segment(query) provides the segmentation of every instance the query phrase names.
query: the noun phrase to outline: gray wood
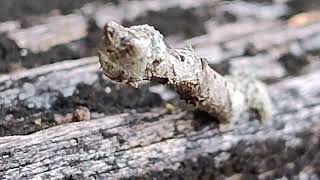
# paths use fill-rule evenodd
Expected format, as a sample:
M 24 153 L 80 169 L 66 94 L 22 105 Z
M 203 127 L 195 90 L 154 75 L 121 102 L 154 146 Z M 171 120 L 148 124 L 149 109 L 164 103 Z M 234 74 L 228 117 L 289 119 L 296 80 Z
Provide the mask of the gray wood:
M 19 72 L 14 72 L 10 74 L 0 76 L 0 105 L 4 105 L 5 107 L 11 105 L 16 104 L 18 100 L 35 99 L 33 94 L 42 89 L 45 91 L 49 89 L 58 91 L 67 96 L 68 94 L 73 93 L 73 90 L 78 83 L 83 83 L 90 84 L 97 79 L 97 71 L 99 70 L 98 59 L 97 57 L 91 57 L 89 58 L 85 58 L 73 61 L 65 61 L 53 64 L 41 66 L 41 67 L 28 70 L 24 70 Z M 50 97 L 54 97 L 55 92 L 48 92 Z M 40 104 L 38 108 L 45 106 L 44 104 Z M 39 101 L 45 100 L 40 97 Z M 64 79 L 63 83 L 60 82 Z
M 265 179 L 279 175 L 286 175 L 297 178 L 305 175 L 317 177 L 319 170 L 320 155 L 318 150 L 320 143 L 319 95 L 320 83 L 318 79 L 320 75 L 320 70 L 300 77 L 288 79 L 270 86 L 270 90 L 277 110 L 273 120 L 261 126 L 257 121 L 248 122 L 244 117 L 242 123 L 231 130 L 219 132 L 215 129 L 210 129 L 208 125 L 194 126 L 195 121 L 184 116 L 184 112 L 164 115 L 159 109 L 153 112 L 115 115 L 85 122 L 72 123 L 43 130 L 30 135 L 4 137 L 0 138 L 0 178 L 5 179 L 30 179 L 35 178 L 54 179 L 69 178 L 84 179 L 127 178 L 182 178 L 189 179 L 200 178 L 253 177 Z
M 320 179 L 320 152 L 320 115 L 320 75 L 318 58 L 310 59 L 310 64 L 302 68 L 303 76 L 293 77 L 291 72 L 277 61 L 281 56 L 290 53 L 300 57 L 319 49 L 320 26 L 319 22 L 303 27 L 289 27 L 283 22 L 269 21 L 262 17 L 259 24 L 247 20 L 248 16 L 259 17 L 259 12 L 237 12 L 244 22 L 216 27 L 209 23 L 207 35 L 190 39 L 187 44 L 191 44 L 199 54 L 208 57 L 213 67 L 222 69 L 224 73 L 248 73 L 256 72 L 258 77 L 269 82 L 280 81 L 269 85 L 269 90 L 272 96 L 276 111 L 273 120 L 261 125 L 256 121 L 248 121 L 248 117 L 243 117 L 239 125 L 228 131 L 216 129 L 215 123 L 198 121 L 190 117 L 190 112 L 175 112 L 168 114 L 164 108 L 158 107 L 144 113 L 131 112 L 109 116 L 101 114 L 95 116 L 93 120 L 60 125 L 46 129 L 27 135 L 0 137 L 0 179 L 110 179 L 114 178 L 145 179 L 220 179 L 224 178 L 235 179 L 248 179 L 252 178 L 269 179 L 280 178 L 285 175 L 290 179 Z M 83 59 L 53 64 L 0 76 L 0 112 L 9 109 L 23 101 L 31 106 L 49 110 L 58 93 L 68 96 L 72 94 L 79 83 L 90 85 L 101 75 L 96 56 Z M 82 15 L 75 13 L 84 24 L 77 27 L 82 33 L 89 17 L 93 18 L 101 28 L 106 20 L 122 21 L 126 19 L 132 20 L 150 10 L 159 11 L 176 6 L 177 0 L 163 5 L 160 0 L 155 0 L 159 6 L 149 6 L 150 1 L 140 1 L 126 2 L 116 7 L 108 5 L 104 6 L 88 5 L 81 9 Z M 42 37 L 37 33 L 24 48 L 40 50 L 43 44 L 50 49 L 53 45 L 67 42 L 60 41 L 53 44 L 33 40 Z M 0 31 L 13 34 L 29 30 L 1 23 Z M 23 127 L 27 123 L 23 117 L 12 122 L 6 117 L 0 117 L 0 125 L 7 126 L 15 122 Z M 126 3 L 138 6 L 144 11 L 133 14 L 126 14 L 127 10 L 136 6 L 127 7 Z M 201 6 L 209 0 L 187 3 L 186 8 Z M 22 36 L 15 35 L 19 40 L 28 39 L 33 30 Z M 42 27 L 52 24 L 44 21 L 45 25 L 37 25 L 29 28 Z M 85 36 L 81 35 L 68 40 L 75 40 Z M 65 35 L 60 33 L 52 33 L 59 37 Z M 243 30 L 235 32 L 234 28 Z M 67 20 L 63 16 L 62 21 Z M 34 115 L 30 111 L 28 115 Z M 237 6 L 242 6 L 240 2 Z

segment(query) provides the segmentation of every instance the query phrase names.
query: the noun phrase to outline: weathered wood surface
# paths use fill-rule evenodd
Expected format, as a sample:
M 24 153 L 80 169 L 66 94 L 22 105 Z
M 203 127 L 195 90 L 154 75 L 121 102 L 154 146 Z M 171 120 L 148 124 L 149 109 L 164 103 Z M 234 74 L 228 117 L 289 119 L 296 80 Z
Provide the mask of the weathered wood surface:
M 57 112 L 52 112 L 58 99 L 63 96 L 66 100 L 69 96 L 78 97 L 74 92 L 79 91 L 78 85 L 82 84 L 90 86 L 95 85 L 94 93 L 105 93 L 103 89 L 112 87 L 115 85 L 101 84 L 104 79 L 99 68 L 97 57 L 91 57 L 78 60 L 68 61 L 63 62 L 23 71 L 0 76 L 0 105 L 2 108 L 1 114 L 3 119 L 7 119 L 1 122 L 0 131 L 2 136 L 6 134 L 14 134 L 24 127 L 23 124 L 31 124 L 32 129 L 25 130 L 30 133 L 43 128 L 38 127 L 33 121 L 42 116 L 43 111 L 47 111 L 51 114 L 65 112 L 65 110 L 60 110 Z M 263 80 L 278 80 L 290 73 L 282 67 L 280 63 L 274 59 L 274 55 L 264 53 L 255 56 L 241 57 L 235 58 L 235 60 L 230 62 L 228 71 L 232 73 L 255 72 L 260 77 L 270 77 Z M 314 68 L 308 68 L 308 72 L 316 71 L 319 64 L 316 59 L 310 66 Z M 17 128 L 11 128 L 10 132 L 6 129 L 14 124 L 18 125 Z M 213 65 L 214 69 L 225 64 L 221 64 Z M 16 114 L 23 114 L 24 118 L 20 115 L 12 116 Z M 170 94 L 175 94 L 172 92 L 166 92 Z M 75 101 L 81 104 L 84 102 Z M 298 68 L 302 68 L 298 63 Z M 227 71 L 222 70 L 224 74 Z M 26 111 L 30 113 L 23 113 Z M 88 100 L 84 100 L 86 103 Z M 147 92 L 152 93 L 148 90 Z
M 1 108 L 0 115 L 0 136 L 15 134 L 28 134 L 57 124 L 59 120 L 55 116 L 70 113 L 79 105 L 84 105 L 89 107 L 93 112 L 111 114 L 122 112 L 126 109 L 135 108 L 141 108 L 148 109 L 149 106 L 158 105 L 162 103 L 160 96 L 148 90 L 148 87 L 138 89 L 126 87 L 122 88 L 106 79 L 99 69 L 98 57 L 91 57 L 73 61 L 65 61 L 32 69 L 0 76 L 0 104 Z M 39 118 L 43 120 L 43 125 L 38 125 L 34 122 Z
M 38 60 L 44 60 L 41 67 L 0 75 L 0 179 L 101 179 L 112 178 L 149 179 L 153 177 L 159 179 L 220 179 L 224 178 L 237 179 L 273 179 L 285 176 L 289 179 L 316 179 L 320 177 L 319 165 L 320 133 L 320 73 L 319 69 L 320 25 L 317 19 L 309 23 L 293 27 L 291 21 L 285 22 L 282 16 L 288 16 L 287 3 L 264 4 L 243 2 L 221 3 L 217 1 L 187 1 L 175 0 L 165 3 L 159 0 L 146 1 L 119 1 L 119 4 L 88 4 L 70 15 L 53 17 L 72 26 L 71 31 L 77 35 L 65 37 L 61 23 L 56 24 L 47 17 L 41 17 L 41 21 L 32 22 L 31 27 L 21 29 L 19 20 L 0 24 L 0 32 L 10 34 L 21 41 L 28 40 L 26 44 L 18 43 L 16 54 L 23 53 L 20 48 L 37 50 L 29 57 L 34 60 L 36 55 L 43 53 Z M 79 52 L 94 45 L 89 44 L 84 47 L 84 38 L 95 43 L 98 32 L 90 32 L 93 24 L 102 27 L 106 21 L 113 20 L 130 24 L 156 22 L 156 17 L 171 13 L 172 17 L 191 12 L 196 17 L 204 18 L 206 34 L 185 41 L 179 34 L 190 29 L 180 29 L 185 17 L 164 24 L 172 24 L 174 31 L 168 31 L 168 42 L 173 46 L 184 47 L 190 43 L 198 54 L 208 58 L 212 66 L 223 73 L 252 73 L 269 83 L 269 89 L 274 101 L 276 112 L 273 120 L 260 126 L 257 121 L 248 122 L 247 117 L 243 117 L 240 125 L 229 131 L 218 132 L 215 122 L 207 121 L 182 107 L 176 106 L 172 113 L 165 108 L 165 103 L 169 102 L 175 104 L 178 98 L 174 92 L 162 86 L 147 85 L 141 89 L 132 89 L 116 85 L 107 80 L 99 69 L 96 57 L 78 59 L 78 55 L 71 61 L 65 61 L 54 64 L 44 65 L 51 62 L 46 59 L 58 53 L 52 50 L 57 45 L 62 45 Z M 68 117 L 78 105 L 85 105 L 91 112 L 91 121 L 69 123 Z M 3 54 L 10 55 L 10 51 L 4 46 Z M 222 14 L 231 16 L 231 20 L 218 16 Z M 49 31 L 33 31 L 40 27 Z M 19 32 L 24 32 L 23 36 L 18 36 Z M 9 61 L 17 59 L 15 55 Z M 56 60 L 72 59 L 68 57 Z M 159 27 L 164 27 L 160 20 Z M 92 31 L 100 31 L 97 27 Z M 36 67 L 31 65 L 25 68 Z
M 11 105 L 16 104 L 20 100 L 24 100 L 25 98 L 36 99 L 33 97 L 35 93 L 41 89 L 46 90 L 50 89 L 53 90 L 55 89 L 67 96 L 74 91 L 69 89 L 74 89 L 78 83 L 86 83 L 90 84 L 97 79 L 97 71 L 99 70 L 98 59 L 97 57 L 92 57 L 90 58 L 85 58 L 75 61 L 65 61 L 50 65 L 42 66 L 41 67 L 23 71 L 0 76 L 1 89 L 0 102 L 1 105 Z M 26 87 L 24 90 L 23 84 L 28 84 L 32 86 Z M 25 90 L 26 96 L 22 95 Z M 39 105 L 39 107 L 43 107 L 43 105 Z M 55 94 L 54 91 L 50 93 Z
M 1 87 L 0 98 L 1 109 L 0 114 L 1 123 L 0 130 L 2 136 L 8 133 L 6 126 L 7 127 L 12 127 L 15 123 L 17 128 L 10 128 L 12 133 L 21 131 L 26 126 L 31 123 L 35 127 L 33 120 L 37 118 L 32 116 L 38 113 L 43 113 L 51 107 L 58 97 L 71 96 L 79 83 L 90 85 L 98 79 L 97 71 L 99 67 L 97 57 L 92 58 L 86 58 L 76 61 L 65 61 L 51 65 L 41 66 L 41 67 L 7 75 L 0 76 Z M 28 122 L 28 116 L 31 116 L 30 120 Z M 28 112 L 25 114 L 22 112 Z
M 78 60 L 62 62 L 33 69 L 22 71 L 18 73 L 14 72 L 10 74 L 0 76 L 0 105 L 4 105 L 6 106 L 15 104 L 19 101 L 27 99 L 33 99 L 33 93 L 42 92 L 47 89 L 56 90 L 54 91 L 45 92 L 46 96 L 41 98 L 52 98 L 57 95 L 56 91 L 58 91 L 66 96 L 73 93 L 72 88 L 73 90 L 78 83 L 92 84 L 97 79 L 98 67 L 99 67 L 97 58 L 94 57 L 90 58 L 86 58 Z M 231 61 L 229 71 L 233 73 L 247 71 L 253 71 L 264 77 L 268 76 L 273 78 L 278 77 L 278 78 L 283 77 L 283 73 L 288 74 L 284 69 L 279 69 L 280 64 L 278 62 L 272 63 L 270 59 L 272 55 L 262 54 L 252 57 L 238 57 L 236 62 Z M 26 97 L 20 94 L 24 92 L 28 93 L 26 89 L 30 88 L 34 90 Z M 47 100 L 40 98 L 40 102 L 46 102 Z M 60 82 L 63 76 L 66 80 Z M 37 105 L 40 109 L 44 105 Z M 316 62 L 311 65 L 316 66 Z M 30 87 L 26 84 L 32 85 Z M 223 64 L 217 64 L 222 66 Z M 314 68 L 315 71 L 318 68 Z M 35 104 L 31 105 L 35 107 Z
M 216 129 L 210 129 L 208 125 L 196 125 L 196 121 L 190 119 L 183 113 L 165 114 L 159 109 L 152 112 L 115 115 L 84 122 L 73 123 L 46 129 L 30 135 L 4 137 L 0 138 L 0 178 L 7 179 L 51 178 L 55 179 L 68 178 L 134 178 L 146 178 L 157 177 L 194 179 L 195 178 L 222 178 L 239 176 L 266 179 L 270 177 L 280 177 L 285 175 L 289 177 L 309 175 L 317 177 L 320 158 L 319 150 L 320 146 L 320 111 L 319 107 L 320 98 L 319 94 L 320 84 L 318 80 L 320 76 L 320 70 L 300 77 L 285 80 L 269 87 L 277 111 L 273 120 L 261 126 L 257 121 L 248 122 L 244 119 L 240 125 L 229 131 L 219 133 Z

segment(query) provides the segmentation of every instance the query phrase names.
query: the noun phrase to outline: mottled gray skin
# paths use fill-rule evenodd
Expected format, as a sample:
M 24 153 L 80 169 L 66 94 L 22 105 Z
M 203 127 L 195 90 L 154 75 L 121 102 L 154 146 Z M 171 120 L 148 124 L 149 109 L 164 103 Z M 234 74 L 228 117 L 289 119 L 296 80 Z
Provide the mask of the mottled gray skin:
M 208 64 L 206 60 L 196 55 L 192 49 L 172 49 L 166 45 L 160 32 L 148 25 L 133 26 L 128 29 L 114 22 L 110 22 L 105 26 L 99 52 L 99 57 L 101 65 L 105 74 L 112 80 L 137 87 L 139 83 L 145 80 L 149 80 L 159 82 L 165 84 L 170 84 L 174 86 L 181 97 L 201 110 L 205 111 L 218 118 L 221 123 L 229 123 L 234 124 L 242 113 L 249 110 L 254 110 L 262 121 L 271 118 L 272 113 L 271 106 L 271 102 L 266 88 L 263 83 L 250 77 L 236 76 L 232 76 L 223 77 L 212 69 Z

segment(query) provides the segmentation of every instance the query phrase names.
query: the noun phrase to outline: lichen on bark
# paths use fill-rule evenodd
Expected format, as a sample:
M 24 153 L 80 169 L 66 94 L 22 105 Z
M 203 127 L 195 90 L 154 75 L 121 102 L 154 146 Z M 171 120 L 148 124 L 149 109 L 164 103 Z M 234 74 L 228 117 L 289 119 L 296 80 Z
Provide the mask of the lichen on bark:
M 99 50 L 99 59 L 104 72 L 112 80 L 137 87 L 139 83 L 145 80 L 155 81 L 164 84 L 170 84 L 174 86 L 182 99 L 185 99 L 188 103 L 193 104 L 199 109 L 207 112 L 211 115 L 216 117 L 222 123 L 235 123 L 243 112 L 250 110 L 254 111 L 262 121 L 271 118 L 272 112 L 271 101 L 266 88 L 263 83 L 251 77 L 246 77 L 241 75 L 224 77 L 216 72 L 210 67 L 205 59 L 200 57 L 191 49 L 174 49 L 167 46 L 164 41 L 161 33 L 148 25 L 133 26 L 129 28 L 124 27 L 114 22 L 109 22 L 104 28 L 103 34 Z

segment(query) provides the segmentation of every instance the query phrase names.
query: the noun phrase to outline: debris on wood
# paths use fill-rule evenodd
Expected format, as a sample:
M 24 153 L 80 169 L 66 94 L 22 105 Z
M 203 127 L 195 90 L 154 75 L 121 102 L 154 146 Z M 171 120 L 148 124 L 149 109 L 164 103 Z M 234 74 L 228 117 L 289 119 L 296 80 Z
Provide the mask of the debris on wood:
M 86 121 L 90 120 L 90 111 L 87 107 L 83 106 L 80 106 L 76 108 L 72 115 L 73 122 L 74 121 Z

